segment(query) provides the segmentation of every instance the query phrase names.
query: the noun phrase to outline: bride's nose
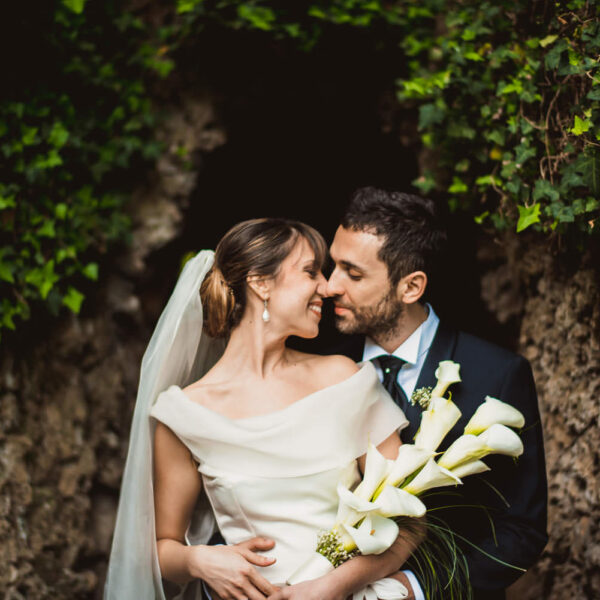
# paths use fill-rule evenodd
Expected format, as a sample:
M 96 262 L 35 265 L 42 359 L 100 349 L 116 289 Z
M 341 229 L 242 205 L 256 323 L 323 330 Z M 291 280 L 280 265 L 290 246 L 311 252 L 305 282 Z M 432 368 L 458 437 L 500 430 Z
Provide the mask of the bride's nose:
M 317 285 L 316 292 L 319 296 L 324 297 L 328 296 L 327 295 L 327 281 L 323 274 L 320 271 L 317 280 Z

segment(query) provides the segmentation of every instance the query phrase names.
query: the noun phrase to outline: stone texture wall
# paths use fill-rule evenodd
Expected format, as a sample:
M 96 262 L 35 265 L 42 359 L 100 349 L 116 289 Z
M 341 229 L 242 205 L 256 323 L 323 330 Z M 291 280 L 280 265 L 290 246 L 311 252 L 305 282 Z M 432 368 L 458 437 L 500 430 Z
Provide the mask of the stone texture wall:
M 0 352 L 0 597 L 9 600 L 100 598 L 108 554 L 138 377 L 141 357 L 163 300 L 140 294 L 140 284 L 152 269 L 152 253 L 177 236 L 182 225 L 182 212 L 195 185 L 200 157 L 225 141 L 224 132 L 216 125 L 212 104 L 204 97 L 178 98 L 160 133 L 167 150 L 131 203 L 134 231 L 132 247 L 118 258 L 117 264 L 107 265 L 102 282 L 79 317 L 70 316 L 40 332 L 29 326 L 30 338 L 21 340 Z
M 519 351 L 531 362 L 536 380 L 544 429 L 549 491 L 549 542 L 540 562 L 513 586 L 510 597 L 515 600 L 533 600 L 557 598 L 600 599 L 600 431 L 599 427 L 600 385 L 600 272 L 598 260 L 590 254 L 574 264 L 552 254 L 546 242 L 517 245 L 513 240 L 500 250 L 506 261 L 484 277 L 482 291 L 490 309 L 505 323 L 520 313 Z

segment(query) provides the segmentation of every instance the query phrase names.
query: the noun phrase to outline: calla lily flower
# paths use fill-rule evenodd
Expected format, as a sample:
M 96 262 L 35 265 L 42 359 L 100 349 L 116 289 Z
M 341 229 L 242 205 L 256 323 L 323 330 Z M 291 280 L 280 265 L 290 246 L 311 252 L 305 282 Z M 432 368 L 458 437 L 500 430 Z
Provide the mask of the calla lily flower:
M 473 460 L 468 462 L 463 463 L 452 469 L 453 474 L 461 479 L 469 475 L 476 474 L 491 470 L 485 463 L 480 460 Z
M 425 514 L 426 508 L 422 501 L 416 496 L 401 489 L 387 485 L 374 503 L 377 507 L 377 514 L 386 517 L 406 516 L 413 517 L 420 517 Z
M 357 495 L 346 488 L 340 483 L 337 487 L 337 491 L 339 499 L 338 509 L 336 517 L 336 524 L 340 524 L 353 525 L 361 519 L 365 515 L 377 510 L 377 506 L 373 503 L 361 498 Z
M 455 404 L 450 400 L 439 397 L 432 398 L 428 409 L 422 413 L 420 427 L 415 437 L 415 446 L 419 448 L 428 450 L 435 451 L 443 439 L 460 418 L 461 412 Z
M 490 396 L 486 396 L 485 402 L 481 404 L 473 415 L 465 428 L 464 433 L 476 435 L 484 431 L 492 425 L 497 423 L 516 428 L 522 428 L 526 422 L 523 415 L 519 410 L 508 404 Z
M 362 481 L 353 492 L 356 496 L 365 500 L 370 500 L 373 496 L 374 492 L 385 478 L 389 468 L 389 461 L 379 452 L 374 444 L 369 443 L 367 452 L 365 470 Z
M 396 539 L 399 531 L 398 525 L 391 519 L 380 516 L 376 515 L 367 515 L 359 527 L 356 528 L 344 525 L 346 532 L 352 539 L 355 545 L 363 555 L 372 554 L 380 554 L 389 548 Z M 346 552 L 354 549 L 349 547 L 345 547 Z
M 397 458 L 393 461 L 388 460 L 388 472 L 387 476 L 374 493 L 373 498 L 375 501 L 387 486 L 397 487 L 410 475 L 420 468 L 434 455 L 433 451 L 417 447 L 412 444 L 403 444 L 399 449 Z
M 443 397 L 447 389 L 451 384 L 461 382 L 460 373 L 460 364 L 450 360 L 446 360 L 440 362 L 438 367 L 435 372 L 435 376 L 438 381 L 431 393 L 432 398 Z
M 518 435 L 513 431 L 504 425 L 494 424 L 478 436 L 467 434 L 460 437 L 449 447 L 439 460 L 439 465 L 448 469 L 453 469 L 464 463 L 480 459 L 489 454 L 502 454 L 517 457 L 523 453 L 523 445 Z
M 411 494 L 417 495 L 428 489 L 435 487 L 441 487 L 462 484 L 461 480 L 449 470 L 437 464 L 433 458 L 431 458 L 413 480 L 406 485 L 403 490 Z

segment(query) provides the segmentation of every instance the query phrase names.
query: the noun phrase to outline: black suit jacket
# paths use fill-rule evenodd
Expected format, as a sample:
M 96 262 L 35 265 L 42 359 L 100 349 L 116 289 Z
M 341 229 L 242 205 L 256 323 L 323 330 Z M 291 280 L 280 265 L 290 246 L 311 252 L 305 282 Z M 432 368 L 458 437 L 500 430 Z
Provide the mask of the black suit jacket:
M 451 386 L 452 398 L 463 414 L 439 448 L 444 451 L 462 433 L 469 419 L 488 394 L 518 408 L 526 418 L 522 436 L 524 454 L 516 461 L 510 457 L 493 455 L 484 459 L 492 471 L 464 478 L 464 485 L 460 487 L 461 497 L 452 494 L 425 498 L 428 508 L 451 506 L 434 511 L 453 530 L 486 552 L 505 562 L 527 569 L 535 563 L 547 541 L 547 489 L 542 430 L 533 377 L 529 363 L 522 357 L 471 335 L 450 328 L 440 323 L 415 388 L 436 385 L 435 371 L 440 361 L 450 359 L 459 363 L 462 382 Z M 504 589 L 521 576 L 523 572 L 501 564 L 466 543 L 461 543 L 468 565 L 475 598 L 490 600 L 505 598 Z M 337 351 L 358 361 L 362 360 L 364 336 L 353 336 Z M 406 414 L 410 424 L 402 433 L 403 442 L 412 442 L 420 423 L 421 408 L 410 406 Z M 480 505 L 488 509 L 470 508 L 459 505 Z M 490 487 L 488 483 L 498 490 L 507 503 Z M 495 535 L 489 521 L 490 515 L 494 523 Z M 445 598 L 441 590 L 437 597 Z

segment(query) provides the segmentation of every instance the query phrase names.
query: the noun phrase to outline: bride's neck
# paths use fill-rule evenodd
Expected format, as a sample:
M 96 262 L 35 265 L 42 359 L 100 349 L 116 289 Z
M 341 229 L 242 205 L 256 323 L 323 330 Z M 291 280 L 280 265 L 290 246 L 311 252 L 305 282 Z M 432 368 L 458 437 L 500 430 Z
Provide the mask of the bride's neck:
M 262 378 L 266 377 L 276 369 L 285 365 L 287 352 L 285 344 L 287 336 L 273 332 L 260 318 L 244 318 L 231 334 L 222 359 L 237 374 L 243 372 L 250 373 Z

